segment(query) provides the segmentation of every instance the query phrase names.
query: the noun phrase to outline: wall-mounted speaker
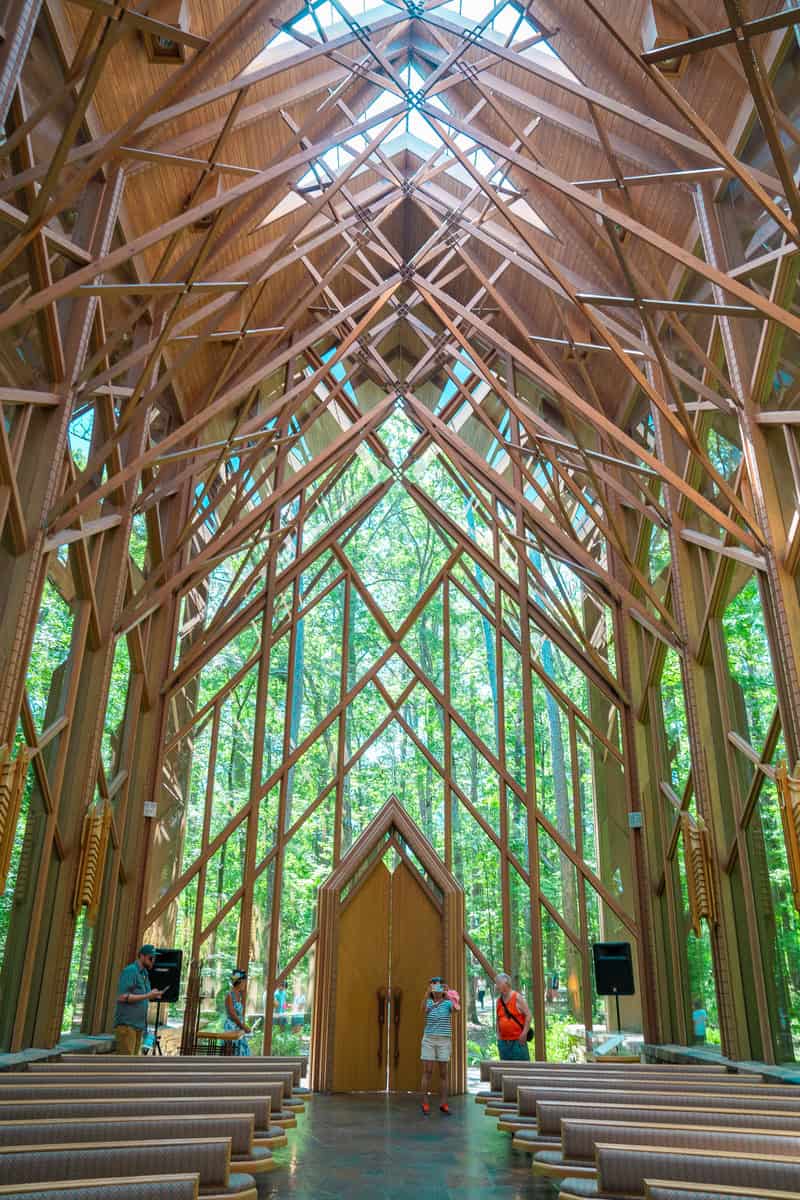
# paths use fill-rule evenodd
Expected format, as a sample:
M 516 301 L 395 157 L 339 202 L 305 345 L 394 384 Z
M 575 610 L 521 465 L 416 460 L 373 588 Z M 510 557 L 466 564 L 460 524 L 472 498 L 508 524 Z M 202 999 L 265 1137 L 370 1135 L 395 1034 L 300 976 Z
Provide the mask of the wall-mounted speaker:
M 597 995 L 601 996 L 618 995 L 634 995 L 635 991 L 631 946 L 629 942 L 600 942 L 592 944 Z

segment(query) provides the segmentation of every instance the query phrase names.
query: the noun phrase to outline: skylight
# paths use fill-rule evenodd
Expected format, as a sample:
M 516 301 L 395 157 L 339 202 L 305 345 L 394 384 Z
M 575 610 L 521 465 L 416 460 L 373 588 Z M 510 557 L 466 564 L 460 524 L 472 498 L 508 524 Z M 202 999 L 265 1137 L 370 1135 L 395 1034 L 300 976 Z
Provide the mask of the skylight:
M 329 0 L 317 0 L 305 6 L 304 10 L 282 28 L 269 40 L 261 53 L 249 65 L 242 74 L 249 74 L 275 59 L 302 49 L 303 37 L 325 41 L 348 33 L 348 26 L 337 7 Z M 341 9 L 358 24 L 365 24 L 389 16 L 398 16 L 398 9 L 379 0 L 339 0 Z M 303 36 L 296 38 L 295 33 Z
M 454 158 L 429 119 L 420 109 L 416 99 L 425 94 L 426 70 L 410 51 L 405 61 L 395 67 L 395 81 L 403 87 L 407 104 L 406 118 L 380 147 L 387 158 L 406 150 L 425 160 L 438 152 L 442 159 Z M 332 181 L 386 129 L 388 123 L 377 121 L 366 134 L 356 133 L 335 144 L 311 164 L 290 193 L 265 217 L 262 227 L 304 206 L 308 197 L 319 196 Z M 511 0 L 485 24 L 487 0 L 449 0 L 440 11 L 496 41 L 528 50 L 527 43 L 539 37 L 539 31 L 518 5 Z M 263 54 L 249 67 L 271 56 L 273 49 L 300 48 L 304 36 L 318 43 L 348 30 L 340 11 L 330 0 L 316 0 L 285 26 L 268 43 Z M 519 217 L 551 236 L 551 230 L 522 196 L 503 166 L 472 138 L 448 125 L 448 134 L 479 175 L 506 196 L 519 195 L 508 207 Z M 338 0 L 341 7 L 356 24 L 378 17 L 382 9 L 397 16 L 398 10 L 372 0 Z M 369 121 L 398 106 L 399 96 L 388 88 L 379 92 L 357 116 L 358 121 Z M 476 185 L 473 176 L 461 162 L 453 160 L 446 173 L 470 190 Z M 441 114 L 441 120 L 447 125 L 450 110 L 440 95 L 424 96 L 427 106 Z M 353 178 L 367 169 L 367 162 L 354 171 Z M 556 58 L 543 41 L 536 44 Z

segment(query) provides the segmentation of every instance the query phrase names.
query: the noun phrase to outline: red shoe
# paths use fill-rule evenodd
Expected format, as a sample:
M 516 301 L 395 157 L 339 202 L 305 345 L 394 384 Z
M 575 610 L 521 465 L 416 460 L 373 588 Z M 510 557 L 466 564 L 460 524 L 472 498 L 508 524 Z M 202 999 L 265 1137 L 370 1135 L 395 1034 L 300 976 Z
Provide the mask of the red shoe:
M 448 1116 L 452 1114 L 448 1104 L 446 1103 L 441 1105 L 440 1106 L 440 1112 L 443 1114 Z
M 427 1101 L 423 1101 L 421 1105 L 422 1114 L 426 1116 L 430 1115 L 430 1106 Z

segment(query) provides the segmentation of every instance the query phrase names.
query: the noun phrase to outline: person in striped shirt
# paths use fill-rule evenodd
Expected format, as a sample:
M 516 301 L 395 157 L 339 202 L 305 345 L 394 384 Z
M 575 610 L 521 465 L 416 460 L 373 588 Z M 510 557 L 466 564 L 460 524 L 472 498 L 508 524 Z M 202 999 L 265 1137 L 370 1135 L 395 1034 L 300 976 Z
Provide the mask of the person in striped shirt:
M 421 1059 L 423 1063 L 422 1090 L 422 1113 L 427 1117 L 430 1113 L 429 1095 L 434 1063 L 439 1063 L 440 1112 L 444 1115 L 451 1115 L 448 1100 L 448 1073 L 452 1044 L 452 1012 L 456 1006 L 454 1001 L 448 997 L 445 982 L 441 977 L 434 977 L 430 981 L 423 998 L 422 1009 L 425 1019 L 421 1048 Z

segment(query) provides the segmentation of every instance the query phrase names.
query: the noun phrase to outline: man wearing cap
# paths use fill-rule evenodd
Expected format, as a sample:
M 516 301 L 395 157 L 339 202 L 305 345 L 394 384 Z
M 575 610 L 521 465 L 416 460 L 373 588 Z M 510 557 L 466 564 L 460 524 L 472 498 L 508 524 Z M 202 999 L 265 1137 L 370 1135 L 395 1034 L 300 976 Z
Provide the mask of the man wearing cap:
M 154 946 L 146 944 L 140 947 L 135 961 L 123 968 L 120 977 L 114 1019 L 115 1053 L 123 1055 L 138 1055 L 141 1049 L 142 1039 L 147 1026 L 148 1002 L 160 999 L 163 994 L 160 990 L 151 988 L 148 971 L 153 967 L 156 951 Z

